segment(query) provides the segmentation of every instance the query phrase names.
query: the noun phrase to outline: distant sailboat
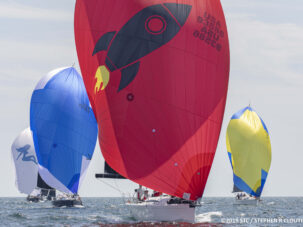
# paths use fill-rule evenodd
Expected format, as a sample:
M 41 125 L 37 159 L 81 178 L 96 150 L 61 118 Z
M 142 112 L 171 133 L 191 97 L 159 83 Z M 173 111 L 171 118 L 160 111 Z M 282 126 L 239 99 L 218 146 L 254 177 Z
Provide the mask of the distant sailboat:
M 30 125 L 33 132 L 34 143 L 38 161 L 39 173 L 42 178 L 47 184 L 63 193 L 63 196 L 58 195 L 56 200 L 52 202 L 56 206 L 70 206 L 82 204 L 77 194 L 80 186 L 83 180 L 88 166 L 93 155 L 97 137 L 97 124 L 86 93 L 82 78 L 73 67 L 55 69 L 40 80 L 35 89 L 32 95 L 30 113 Z
M 241 204 L 256 204 L 261 196 L 268 174 L 271 162 L 271 147 L 268 129 L 263 121 L 251 107 L 247 107 L 242 109 L 233 115 L 228 126 L 226 136 L 226 141 L 228 154 L 233 171 L 233 177 L 234 185 L 233 192 L 236 193 L 236 203 Z
M 34 190 L 37 186 L 38 171 L 37 160 L 33 142 L 32 134 L 30 128 L 28 128 L 23 131 L 20 134 L 14 141 L 11 148 L 13 158 L 15 166 L 16 174 L 16 185 L 20 193 L 27 194 L 25 195 L 30 195 Z
M 99 128 L 99 141 L 102 153 L 107 164 L 120 175 L 140 185 L 175 197 L 164 196 L 127 204 L 139 220 L 152 220 L 163 221 L 184 220 L 192 223 L 195 218 L 195 206 L 202 197 L 216 149 L 221 127 L 225 106 L 229 75 L 229 47 L 227 30 L 223 11 L 219 0 L 206 0 L 202 1 L 182 0 L 175 1 L 159 0 L 152 1 L 140 0 L 111 0 L 95 1 L 77 0 L 75 10 L 75 37 L 79 62 L 89 98 L 95 113 Z M 136 191 L 141 191 L 141 187 Z
M 16 138 L 12 145 L 12 154 L 15 166 L 16 174 L 16 185 L 20 193 L 28 194 L 27 201 L 37 202 L 42 200 L 47 199 L 51 200 L 55 195 L 55 190 L 48 185 L 43 181 L 38 173 L 38 164 L 35 150 L 33 142 L 32 132 L 31 132 L 30 128 L 27 128 Z

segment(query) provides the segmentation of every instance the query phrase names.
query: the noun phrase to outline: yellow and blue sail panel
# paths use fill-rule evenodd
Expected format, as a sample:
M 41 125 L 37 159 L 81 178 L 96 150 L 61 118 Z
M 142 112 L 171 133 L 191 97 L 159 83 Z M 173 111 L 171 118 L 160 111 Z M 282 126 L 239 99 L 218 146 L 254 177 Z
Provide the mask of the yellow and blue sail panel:
M 234 185 L 241 190 L 255 197 L 260 197 L 268 174 L 271 162 L 271 147 L 268 129 L 263 121 L 251 107 L 246 107 L 232 116 L 227 129 L 226 140 L 228 155 L 233 171 L 233 175 Z

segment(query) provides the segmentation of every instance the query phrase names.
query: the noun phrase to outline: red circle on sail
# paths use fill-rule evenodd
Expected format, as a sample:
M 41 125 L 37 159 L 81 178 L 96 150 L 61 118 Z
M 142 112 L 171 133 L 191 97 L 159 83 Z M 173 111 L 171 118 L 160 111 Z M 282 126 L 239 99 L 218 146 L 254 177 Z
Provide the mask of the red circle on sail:
M 152 34 L 157 35 L 162 34 L 166 29 L 166 22 L 164 18 L 160 16 L 156 15 L 153 15 L 146 20 L 145 27 L 147 31 L 148 32 Z

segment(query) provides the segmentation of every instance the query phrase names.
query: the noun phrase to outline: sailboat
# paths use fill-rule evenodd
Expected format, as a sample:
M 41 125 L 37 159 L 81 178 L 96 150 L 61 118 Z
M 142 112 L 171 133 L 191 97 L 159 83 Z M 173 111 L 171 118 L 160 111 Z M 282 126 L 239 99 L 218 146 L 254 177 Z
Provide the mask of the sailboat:
M 38 172 L 37 185 L 35 189 L 34 189 L 32 193 L 30 193 L 27 197 L 27 201 L 32 202 L 53 201 L 56 197 L 56 189 L 55 189 L 51 187 L 47 184 L 44 181 L 41 177 L 39 173 Z M 37 167 L 37 172 L 38 170 L 38 165 Z
M 160 221 L 183 220 L 194 223 L 195 211 L 194 206 L 202 197 L 217 146 L 225 107 L 229 75 L 229 47 L 227 30 L 223 11 L 219 0 L 194 1 L 190 0 L 156 0 L 152 1 L 140 0 L 77 0 L 75 10 L 75 39 L 80 66 L 87 92 L 99 126 L 99 142 L 103 156 L 107 164 L 120 175 L 138 184 L 169 196 L 158 201 L 145 201 L 129 203 L 129 208 L 142 210 L 146 208 L 148 212 L 136 213 L 139 220 L 153 220 Z M 150 213 L 145 218 L 144 213 Z M 147 203 L 151 205 L 149 210 Z
M 268 174 L 271 162 L 271 145 L 268 130 L 264 122 L 252 108 L 249 106 L 242 109 L 233 115 L 228 126 L 226 136 L 226 140 L 228 155 L 233 171 L 233 180 L 234 184 L 233 191 L 236 195 L 235 204 L 257 204 L 260 199 Z
M 51 200 L 55 195 L 55 190 L 47 185 L 41 178 L 38 172 L 38 166 L 36 154 L 33 142 L 32 133 L 29 127 L 28 129 L 23 130 L 20 134 L 14 141 L 11 148 L 13 160 L 14 160 L 16 176 L 16 185 L 20 193 L 28 195 L 27 200 L 31 202 L 38 202 L 46 199 Z
M 29 127 L 27 128 L 19 134 L 19 135 L 14 141 L 11 148 L 13 160 L 14 160 L 16 176 L 16 185 L 20 193 L 28 195 L 28 201 L 38 202 L 40 199 L 40 197 L 34 190 L 37 186 L 38 171 L 37 160 L 35 151 L 33 143 L 32 134 Z M 36 195 L 29 196 L 34 192 Z
M 38 163 L 38 170 L 41 177 L 48 185 L 56 189 L 58 194 L 55 200 L 52 202 L 54 206 L 68 206 L 81 205 L 82 201 L 78 195 L 79 188 L 83 180 L 94 151 L 97 137 L 97 124 L 86 93 L 82 78 L 74 67 L 66 67 L 53 70 L 39 81 L 32 95 L 30 110 L 30 126 L 33 133 L 33 137 Z
M 41 196 L 43 200 L 49 200 L 51 201 L 55 199 L 56 197 L 56 189 L 53 188 L 46 183 L 42 178 L 38 172 L 37 188 L 40 189 L 40 196 Z

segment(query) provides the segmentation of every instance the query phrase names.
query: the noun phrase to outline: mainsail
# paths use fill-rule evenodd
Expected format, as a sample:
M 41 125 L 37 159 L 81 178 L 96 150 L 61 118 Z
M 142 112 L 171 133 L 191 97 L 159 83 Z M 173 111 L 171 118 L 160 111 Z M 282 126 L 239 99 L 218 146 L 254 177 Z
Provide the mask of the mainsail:
M 38 169 L 37 160 L 34 146 L 32 134 L 30 128 L 28 128 L 23 131 L 20 134 L 14 141 L 11 148 L 13 158 L 15 166 L 16 174 L 16 185 L 20 193 L 29 194 L 33 193 L 31 192 L 37 187 Z
M 84 81 L 99 127 L 99 141 L 102 153 L 107 163 L 122 176 L 149 188 L 186 199 L 196 200 L 202 196 L 215 153 L 220 132 L 225 106 L 229 75 L 229 49 L 227 29 L 222 8 L 219 0 L 205 0 L 201 1 L 185 0 L 122 0 L 77 0 L 75 10 L 75 37 L 79 61 Z
M 260 197 L 268 174 L 271 162 L 271 145 L 267 127 L 263 121 L 251 107 L 246 107 L 233 115 L 227 129 L 226 140 L 228 155 L 232 165 L 234 186 L 239 191 L 243 191 L 255 197 Z
M 50 186 L 66 193 L 77 193 L 81 182 L 84 176 L 89 163 L 93 155 L 97 136 L 97 124 L 86 93 L 82 78 L 73 67 L 57 69 L 51 72 L 40 80 L 35 89 L 32 95 L 30 111 L 30 125 L 33 132 L 34 143 L 38 160 L 39 173 L 44 181 Z
M 104 162 L 104 173 L 96 174 L 95 176 L 96 178 L 100 178 L 117 179 L 125 179 L 124 177 L 119 174 L 108 165 L 107 162 Z
M 56 197 L 56 189 L 53 188 L 46 183 L 42 178 L 38 172 L 37 187 L 38 188 L 40 188 L 40 192 L 42 196 L 46 196 L 48 200 L 52 200 L 51 199 Z

